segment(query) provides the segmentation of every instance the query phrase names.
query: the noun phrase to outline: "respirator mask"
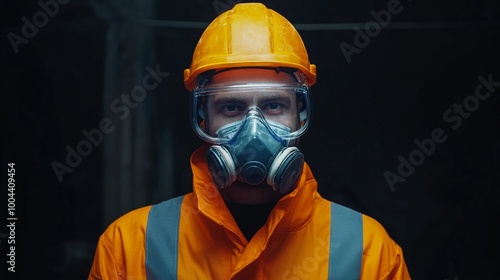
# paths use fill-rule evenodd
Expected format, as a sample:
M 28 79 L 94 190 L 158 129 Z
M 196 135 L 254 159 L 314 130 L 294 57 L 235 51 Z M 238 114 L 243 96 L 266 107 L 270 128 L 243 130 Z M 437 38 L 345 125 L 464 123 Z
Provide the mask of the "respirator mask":
M 309 88 L 300 75 L 296 75 L 298 82 L 265 82 L 214 84 L 197 86 L 193 91 L 191 97 L 191 123 L 196 134 L 203 140 L 213 145 L 208 148 L 206 157 L 209 170 L 213 180 L 218 188 L 227 188 L 236 180 L 251 185 L 259 185 L 265 182 L 276 191 L 282 194 L 286 194 L 293 190 L 302 171 L 304 160 L 304 156 L 295 145 L 298 139 L 308 128 L 311 118 L 310 92 Z

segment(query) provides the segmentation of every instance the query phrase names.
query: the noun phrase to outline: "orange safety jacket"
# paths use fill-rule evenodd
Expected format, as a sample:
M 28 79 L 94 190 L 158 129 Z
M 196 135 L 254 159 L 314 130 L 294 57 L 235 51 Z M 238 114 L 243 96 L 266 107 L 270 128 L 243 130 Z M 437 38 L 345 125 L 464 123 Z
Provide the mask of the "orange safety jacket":
M 89 279 L 128 279 L 132 280 L 153 279 L 303 279 L 410 279 L 401 249 L 389 236 L 381 225 L 372 218 L 322 198 L 317 191 L 317 184 L 308 165 L 304 165 L 303 171 L 296 188 L 277 203 L 264 226 L 248 241 L 240 230 L 211 179 L 205 160 L 206 145 L 192 154 L 191 163 L 193 174 L 193 193 L 171 199 L 156 205 L 144 207 L 125 214 L 110 225 L 99 239 Z

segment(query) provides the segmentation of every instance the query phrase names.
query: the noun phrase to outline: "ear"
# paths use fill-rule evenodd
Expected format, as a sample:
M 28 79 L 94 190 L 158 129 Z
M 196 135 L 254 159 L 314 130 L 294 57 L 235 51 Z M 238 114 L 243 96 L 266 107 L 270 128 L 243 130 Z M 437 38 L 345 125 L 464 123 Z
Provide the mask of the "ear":
M 205 120 L 205 116 L 204 107 L 204 102 L 198 105 L 198 115 L 201 119 Z
M 299 114 L 299 118 L 302 125 L 303 125 L 305 121 L 307 118 L 307 114 L 306 110 L 302 110 Z
M 198 115 L 202 120 L 199 125 L 201 129 L 208 133 L 209 131 L 209 122 L 206 115 L 206 99 L 204 99 L 202 103 L 199 104 L 198 113 Z
M 306 105 L 304 101 L 303 97 L 301 98 L 297 98 L 297 109 L 299 113 L 299 119 L 301 123 L 302 126 L 307 118 L 307 110 Z

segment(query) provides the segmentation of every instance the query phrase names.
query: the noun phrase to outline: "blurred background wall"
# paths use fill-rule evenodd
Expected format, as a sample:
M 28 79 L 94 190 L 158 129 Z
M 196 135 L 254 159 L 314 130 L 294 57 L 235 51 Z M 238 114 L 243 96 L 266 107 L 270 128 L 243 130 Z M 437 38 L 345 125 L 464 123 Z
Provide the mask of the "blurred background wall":
M 301 148 L 319 183 L 319 191 L 324 197 L 363 212 L 379 220 L 402 247 L 413 279 L 500 279 L 498 275 L 500 178 L 500 2 L 492 0 L 432 1 L 428 0 L 322 1 L 263 1 L 266 5 L 288 18 L 301 33 L 311 60 L 318 68 L 318 82 L 313 88 L 314 115 L 312 128 L 301 140 Z M 183 70 L 189 66 L 192 52 L 205 26 L 219 14 L 241 1 L 214 0 L 161 1 L 147 0 L 38 0 L 1 2 L 0 78 L 2 135 L 1 140 L 2 191 L 0 241 L 2 274 L 13 279 L 86 279 L 98 237 L 110 222 L 130 210 L 190 192 L 191 188 L 190 154 L 202 143 L 192 133 L 188 119 L 188 93 L 183 86 Z M 5 259 L 7 252 L 7 163 L 16 163 L 16 274 L 8 272 Z

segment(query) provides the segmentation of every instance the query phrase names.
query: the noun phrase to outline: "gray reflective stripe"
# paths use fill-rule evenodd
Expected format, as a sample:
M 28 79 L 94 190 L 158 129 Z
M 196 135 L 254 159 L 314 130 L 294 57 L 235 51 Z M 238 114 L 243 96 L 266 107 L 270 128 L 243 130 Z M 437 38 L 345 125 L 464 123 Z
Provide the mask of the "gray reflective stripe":
M 331 203 L 331 208 L 330 248 L 329 271 L 329 279 L 338 280 L 360 280 L 361 271 L 363 248 L 363 223 L 361 213 L 355 211 L 335 203 Z
M 180 196 L 152 206 L 149 213 L 146 231 L 146 273 L 147 279 L 177 279 L 178 240 L 179 225 L 180 219 L 180 210 L 184 196 Z

